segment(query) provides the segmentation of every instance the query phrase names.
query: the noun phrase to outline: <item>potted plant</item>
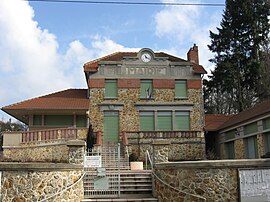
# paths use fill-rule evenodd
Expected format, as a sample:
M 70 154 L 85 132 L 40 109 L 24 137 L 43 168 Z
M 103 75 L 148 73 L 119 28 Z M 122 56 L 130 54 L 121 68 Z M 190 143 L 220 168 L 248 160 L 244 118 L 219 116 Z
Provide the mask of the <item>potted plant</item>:
M 139 159 L 137 155 L 134 153 L 132 153 L 129 157 L 130 165 L 130 169 L 133 170 L 143 170 L 143 162 L 138 160 Z

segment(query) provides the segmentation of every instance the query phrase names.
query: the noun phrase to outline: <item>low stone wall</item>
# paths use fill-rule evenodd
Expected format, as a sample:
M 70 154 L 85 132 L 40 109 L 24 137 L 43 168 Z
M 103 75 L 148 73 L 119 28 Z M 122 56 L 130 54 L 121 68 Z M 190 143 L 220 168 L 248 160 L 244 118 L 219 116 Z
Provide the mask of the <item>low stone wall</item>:
M 69 155 L 69 149 L 67 146 L 65 141 L 54 141 L 56 142 L 48 141 L 42 141 L 42 144 L 40 141 L 39 144 L 35 143 L 24 144 L 20 146 L 8 146 L 4 147 L 3 153 L 4 157 L 4 161 L 25 162 L 57 162 L 68 163 Z
M 261 159 L 259 160 L 225 160 L 205 161 L 179 162 L 159 163 L 155 165 L 155 172 L 158 177 L 155 178 L 155 185 L 156 195 L 160 201 L 176 201 L 180 202 L 201 201 L 213 202 L 217 201 L 228 202 L 235 202 L 239 201 L 240 192 L 238 178 L 238 169 L 244 168 L 249 169 L 261 167 L 269 167 L 270 160 Z
M 130 145 L 129 152 L 130 153 L 135 153 L 139 156 L 141 160 L 144 160 L 146 150 L 151 151 L 152 151 L 152 145 L 155 140 L 168 142 L 169 140 L 168 151 L 168 160 L 170 161 L 191 160 L 202 160 L 206 158 L 205 155 L 205 142 L 204 138 L 200 138 L 198 137 L 196 138 L 178 138 L 160 139 L 162 138 L 156 139 L 140 139 L 139 141 L 135 139 L 130 139 L 128 140 Z
M 73 163 L 79 163 L 75 161 L 82 161 L 83 157 L 77 155 L 83 155 L 85 142 L 82 140 L 66 140 L 60 139 L 62 140 L 57 140 L 39 141 L 28 143 L 21 143 L 20 146 L 5 146 L 3 152 L 3 161 L 16 162 L 43 162 L 66 163 L 70 163 L 71 158 L 75 159 Z M 80 147 L 78 154 L 74 154 L 78 148 Z M 77 158 L 70 156 L 71 154 L 77 156 Z
M 14 201 L 19 202 L 46 201 L 50 202 L 73 201 L 79 201 L 83 199 L 83 181 L 81 180 L 83 173 L 83 166 L 81 165 L 62 164 L 44 163 L 14 163 L 0 162 L 0 171 L 2 172 L 1 185 L 1 201 L 6 202 Z M 57 195 L 51 198 L 48 197 L 55 195 L 56 193 Z

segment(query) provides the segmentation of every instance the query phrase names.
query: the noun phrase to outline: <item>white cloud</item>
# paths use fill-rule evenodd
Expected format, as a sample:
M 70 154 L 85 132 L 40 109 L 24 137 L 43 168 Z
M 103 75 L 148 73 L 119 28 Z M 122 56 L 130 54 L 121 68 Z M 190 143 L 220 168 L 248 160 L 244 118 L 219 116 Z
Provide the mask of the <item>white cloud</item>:
M 209 18 L 204 17 L 211 15 L 207 12 L 205 7 L 193 6 L 164 6 L 166 7 L 155 15 L 156 31 L 156 35 L 160 37 L 160 38 L 164 37 L 172 41 L 173 45 L 171 48 L 174 52 L 177 51 L 176 55 L 181 55 L 186 59 L 186 54 L 189 48 L 193 46 L 193 43 L 196 43 L 199 47 L 199 51 L 200 63 L 208 70 L 213 68 L 213 64 L 211 64 L 208 60 L 212 57 L 212 53 L 208 49 L 207 45 L 210 45 L 209 30 L 214 30 L 219 24 L 220 19 L 219 18 L 221 14 L 215 13 Z M 187 1 L 179 0 L 171 0 L 170 2 L 184 3 Z M 199 3 L 202 1 L 190 1 L 187 3 Z M 160 0 L 163 2 L 169 2 L 164 0 Z M 187 48 L 186 44 L 190 44 Z
M 68 88 L 81 87 L 86 87 L 82 67 L 84 63 L 90 60 L 115 51 L 126 51 L 133 50 L 120 45 L 109 39 L 98 36 L 92 37 L 91 47 L 87 48 L 80 41 L 76 40 L 71 42 L 66 52 L 62 55 L 58 49 L 59 45 L 56 36 L 45 29 L 39 27 L 38 22 L 34 21 L 34 11 L 27 1 L 19 0 L 0 0 L 0 72 L 1 70 L 0 79 L 1 83 L 0 88 L 0 107 L 37 96 Z

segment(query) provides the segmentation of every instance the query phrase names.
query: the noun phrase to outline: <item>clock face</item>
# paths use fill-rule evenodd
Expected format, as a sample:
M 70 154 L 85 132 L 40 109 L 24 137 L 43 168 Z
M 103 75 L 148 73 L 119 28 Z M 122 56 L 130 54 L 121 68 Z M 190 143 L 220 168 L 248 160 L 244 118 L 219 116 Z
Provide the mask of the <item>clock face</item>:
M 152 58 L 151 54 L 147 53 L 143 53 L 141 56 L 142 61 L 145 62 L 150 62 Z

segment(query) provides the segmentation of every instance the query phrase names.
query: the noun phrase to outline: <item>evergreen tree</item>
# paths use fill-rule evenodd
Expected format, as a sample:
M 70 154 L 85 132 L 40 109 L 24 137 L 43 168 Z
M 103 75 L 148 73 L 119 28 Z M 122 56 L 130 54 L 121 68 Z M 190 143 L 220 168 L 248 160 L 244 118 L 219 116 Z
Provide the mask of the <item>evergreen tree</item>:
M 254 104 L 258 99 L 258 81 L 262 81 L 261 78 L 263 63 L 260 57 L 260 51 L 264 42 L 267 41 L 270 27 L 269 21 L 270 11 L 270 6 L 267 0 L 226 0 L 226 6 L 221 23 L 221 28 L 217 28 L 218 33 L 214 33 L 210 30 L 211 45 L 207 46 L 216 55 L 210 61 L 214 63 L 216 67 L 212 74 L 209 81 L 205 81 L 205 107 L 207 111 L 215 113 L 236 113 L 245 110 Z M 217 102 L 210 103 L 213 99 Z

